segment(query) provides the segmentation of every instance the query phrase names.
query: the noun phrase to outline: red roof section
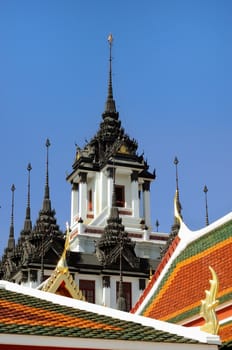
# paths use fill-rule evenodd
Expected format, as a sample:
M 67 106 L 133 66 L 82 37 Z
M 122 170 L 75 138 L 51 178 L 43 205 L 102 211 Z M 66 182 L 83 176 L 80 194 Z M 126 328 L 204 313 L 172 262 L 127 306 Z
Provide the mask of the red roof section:
M 206 234 L 192 242 L 184 249 L 172 263 L 168 271 L 164 276 L 162 282 L 157 287 L 153 294 L 148 296 L 150 291 L 156 283 L 157 277 L 157 271 L 148 286 L 131 312 L 135 312 L 147 297 L 147 302 L 140 314 L 156 319 L 177 323 L 186 324 L 185 320 L 195 316 L 200 318 L 199 313 L 201 304 L 201 300 L 205 299 L 205 290 L 209 289 L 211 276 L 209 265 L 213 268 L 218 276 L 219 284 L 219 289 L 217 297 L 221 306 L 225 302 L 232 302 L 232 226 L 232 222 L 230 221 Z M 224 325 L 220 330 L 220 335 L 223 341 L 232 340 L 232 334 L 231 325 Z M 161 267 L 167 263 L 167 253 L 161 263 Z

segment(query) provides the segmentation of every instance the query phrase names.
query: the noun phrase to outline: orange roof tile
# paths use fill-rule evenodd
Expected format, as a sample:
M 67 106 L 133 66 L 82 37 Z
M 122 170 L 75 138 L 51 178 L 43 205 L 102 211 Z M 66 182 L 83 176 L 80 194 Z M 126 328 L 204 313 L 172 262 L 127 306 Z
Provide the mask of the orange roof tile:
M 215 228 L 188 244 L 184 250 L 180 251 L 179 255 L 173 260 L 169 268 L 163 277 L 160 283 L 157 282 L 157 278 L 154 277 L 143 294 L 132 312 L 136 312 L 139 306 L 143 304 L 143 309 L 139 313 L 144 316 L 176 323 L 182 323 L 190 317 L 198 316 L 200 310 L 201 302 L 205 297 L 205 290 L 208 289 L 211 276 L 209 269 L 209 265 L 216 271 L 219 281 L 219 289 L 217 298 L 220 304 L 226 301 L 232 301 L 232 258 L 231 254 L 232 250 L 232 221 L 229 221 L 224 224 Z M 223 337 L 225 332 L 229 332 L 231 326 L 227 325 L 222 327 Z M 155 285 L 157 285 L 152 294 L 150 292 Z M 229 339 L 232 339 L 232 331 Z

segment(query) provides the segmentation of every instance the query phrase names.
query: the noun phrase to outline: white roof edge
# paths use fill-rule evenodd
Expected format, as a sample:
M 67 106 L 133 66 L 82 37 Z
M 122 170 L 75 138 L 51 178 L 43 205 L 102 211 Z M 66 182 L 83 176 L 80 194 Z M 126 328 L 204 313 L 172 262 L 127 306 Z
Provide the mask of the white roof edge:
M 178 235 L 181 239 L 181 240 L 185 240 L 188 243 L 206 234 L 220 226 L 221 226 L 229 221 L 232 221 L 232 211 L 221 218 L 206 226 L 198 230 L 193 231 L 188 228 L 184 222 L 181 223 L 181 226 Z M 187 236 L 186 234 L 187 232 Z
M 222 325 L 230 321 L 232 321 L 232 316 L 230 316 L 228 317 L 223 319 L 219 321 L 219 325 Z
M 20 293 L 62 305 L 104 315 L 107 316 L 117 318 L 129 322 L 134 322 L 160 330 L 195 340 L 203 343 L 214 344 L 221 344 L 219 336 L 215 335 L 211 335 L 205 332 L 200 331 L 199 327 L 186 327 L 157 320 L 117 310 L 103 306 L 82 301 L 70 298 L 39 290 L 27 287 L 21 286 L 15 283 L 7 282 L 9 281 L 0 280 L 0 289 L 4 289 L 18 293 Z

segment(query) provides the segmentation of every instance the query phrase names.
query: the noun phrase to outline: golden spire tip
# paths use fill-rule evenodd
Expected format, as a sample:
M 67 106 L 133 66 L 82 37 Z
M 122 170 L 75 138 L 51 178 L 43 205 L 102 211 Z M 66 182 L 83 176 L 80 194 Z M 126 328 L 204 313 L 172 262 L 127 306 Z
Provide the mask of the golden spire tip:
M 113 37 L 111 33 L 110 33 L 108 37 L 108 41 L 110 45 L 111 45 L 113 41 Z

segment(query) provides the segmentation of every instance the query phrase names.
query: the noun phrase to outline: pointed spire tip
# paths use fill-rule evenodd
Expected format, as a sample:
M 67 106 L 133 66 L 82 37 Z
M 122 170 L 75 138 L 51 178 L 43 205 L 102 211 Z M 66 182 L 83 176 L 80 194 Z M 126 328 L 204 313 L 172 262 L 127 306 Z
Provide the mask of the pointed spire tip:
M 46 143 L 46 147 L 49 147 L 51 144 L 49 139 L 47 137 Z
M 30 172 L 32 169 L 31 163 L 29 161 L 27 168 L 28 171 Z
M 110 33 L 108 37 L 108 41 L 110 45 L 112 45 L 113 39 L 112 33 Z

